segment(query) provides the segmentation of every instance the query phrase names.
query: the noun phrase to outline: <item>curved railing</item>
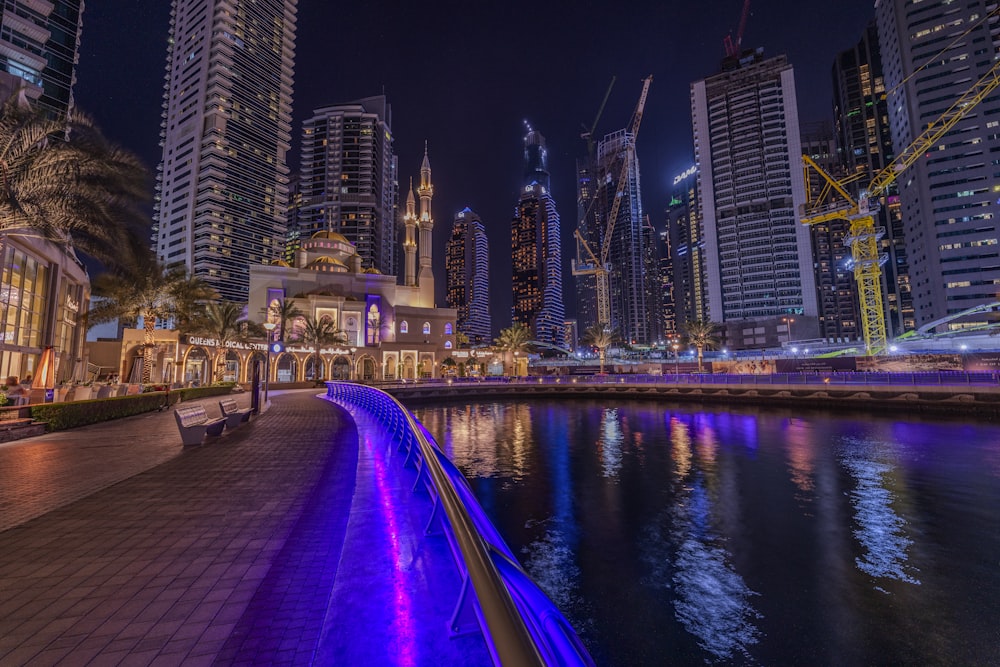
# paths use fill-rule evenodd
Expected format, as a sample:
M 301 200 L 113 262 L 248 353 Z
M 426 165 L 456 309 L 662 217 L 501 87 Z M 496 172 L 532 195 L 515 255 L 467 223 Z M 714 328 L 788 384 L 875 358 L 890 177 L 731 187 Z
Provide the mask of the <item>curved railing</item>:
M 437 515 L 463 579 L 463 589 L 453 617 L 452 630 L 458 630 L 457 617 L 471 585 L 476 616 L 496 665 L 594 665 L 593 661 L 580 639 L 561 612 L 525 572 L 482 509 L 463 475 L 436 445 L 433 438 L 394 397 L 376 388 L 350 383 L 326 382 L 328 398 L 354 409 L 361 409 L 381 424 L 405 454 L 407 463 L 413 463 L 435 501 L 432 519 Z

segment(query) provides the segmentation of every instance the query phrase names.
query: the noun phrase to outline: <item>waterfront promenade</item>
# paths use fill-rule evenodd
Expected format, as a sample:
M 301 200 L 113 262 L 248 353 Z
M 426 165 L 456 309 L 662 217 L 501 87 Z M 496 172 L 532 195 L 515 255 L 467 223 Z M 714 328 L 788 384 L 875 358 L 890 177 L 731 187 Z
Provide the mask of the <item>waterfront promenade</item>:
M 478 634 L 449 639 L 447 623 L 459 581 L 443 541 L 423 538 L 427 498 L 410 493 L 414 474 L 361 424 L 311 390 L 272 393 L 272 407 L 251 423 L 197 448 L 182 448 L 172 413 L 156 413 L 0 444 L 0 665 L 418 664 L 484 664 L 482 639 Z M 246 407 L 248 394 L 237 399 Z

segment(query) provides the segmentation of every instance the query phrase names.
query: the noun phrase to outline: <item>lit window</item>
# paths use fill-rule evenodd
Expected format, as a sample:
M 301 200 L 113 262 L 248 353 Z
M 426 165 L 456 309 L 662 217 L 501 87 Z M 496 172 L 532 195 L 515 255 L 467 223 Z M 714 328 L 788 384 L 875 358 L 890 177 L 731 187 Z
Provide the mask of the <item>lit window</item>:
M 423 323 L 422 332 L 424 334 L 430 334 L 431 330 L 431 328 L 429 322 L 425 322 Z
M 444 329 L 444 334 L 447 335 L 452 335 L 453 331 L 453 329 L 452 324 L 449 322 L 445 324 Z
M 400 324 L 400 333 L 404 334 L 408 333 L 408 322 L 403 320 Z

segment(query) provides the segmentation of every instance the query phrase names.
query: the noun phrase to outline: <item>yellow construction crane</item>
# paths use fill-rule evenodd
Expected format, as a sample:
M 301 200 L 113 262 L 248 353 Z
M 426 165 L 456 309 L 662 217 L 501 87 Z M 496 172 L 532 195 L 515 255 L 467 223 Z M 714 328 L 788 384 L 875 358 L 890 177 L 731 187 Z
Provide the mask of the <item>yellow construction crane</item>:
M 602 238 L 599 258 L 593 251 L 578 229 L 574 232 L 577 242 L 577 258 L 572 261 L 572 275 L 594 275 L 597 294 L 597 322 L 600 326 L 609 327 L 611 323 L 610 292 L 609 283 L 610 264 L 608 260 L 615 223 L 627 183 L 631 153 L 634 149 L 636 140 L 652 78 L 651 74 L 644 79 L 642 91 L 627 131 L 631 134 L 631 143 L 626 137 L 621 171 L 611 210 L 607 220 L 605 232 Z M 587 260 L 581 259 L 581 247 L 586 252 Z
M 881 286 L 881 267 L 887 256 L 879 253 L 878 241 L 885 233 L 884 228 L 875 226 L 874 217 L 880 209 L 879 200 L 896 178 L 921 157 L 956 124 L 1000 84 L 1000 60 L 937 119 L 931 122 L 920 136 L 898 154 L 891 163 L 877 173 L 855 202 L 847 188 L 861 176 L 856 174 L 838 181 L 807 156 L 803 156 L 806 184 L 812 169 L 826 182 L 821 191 L 815 198 L 810 197 L 804 207 L 802 223 L 810 225 L 841 219 L 849 221 L 849 232 L 843 243 L 851 248 L 854 274 L 858 287 L 864 337 L 868 355 L 879 355 L 887 352 L 887 336 Z M 838 194 L 840 199 L 830 202 Z M 812 195 L 807 186 L 807 195 Z

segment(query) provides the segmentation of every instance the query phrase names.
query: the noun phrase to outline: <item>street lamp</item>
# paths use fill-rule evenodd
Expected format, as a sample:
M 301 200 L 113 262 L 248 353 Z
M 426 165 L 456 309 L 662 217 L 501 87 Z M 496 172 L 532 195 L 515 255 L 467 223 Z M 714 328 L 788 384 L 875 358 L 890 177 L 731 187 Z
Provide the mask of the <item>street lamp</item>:
M 786 333 L 788 342 L 792 342 L 794 339 L 792 335 L 792 325 L 796 319 L 793 317 L 782 317 L 781 321 L 786 324 Z
M 349 375 L 348 380 L 351 380 L 353 375 L 355 375 L 355 356 L 357 349 L 356 347 L 350 347 L 351 359 L 351 367 L 349 370 Z
M 265 370 L 264 393 L 264 405 L 267 406 L 270 374 L 270 362 L 272 335 L 277 326 L 277 322 L 264 322 L 263 327 L 267 332 L 267 344 Z
M 671 345 L 674 353 L 675 365 L 675 375 L 679 374 L 679 343 L 675 342 Z

